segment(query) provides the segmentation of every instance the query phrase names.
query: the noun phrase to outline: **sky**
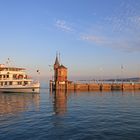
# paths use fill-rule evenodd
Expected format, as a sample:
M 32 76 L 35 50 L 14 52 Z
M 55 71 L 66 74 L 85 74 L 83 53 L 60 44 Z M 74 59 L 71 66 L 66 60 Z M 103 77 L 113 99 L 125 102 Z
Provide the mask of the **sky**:
M 69 80 L 92 79 L 113 78 L 128 77 L 136 77 L 140 76 L 140 9 L 140 0 L 0 0 L 0 53 L 1 51 L 0 59 L 0 63 L 5 63 L 9 57 L 11 61 L 11 64 L 16 66 L 25 67 L 29 70 L 31 75 L 37 76 L 36 70 L 40 69 L 40 78 L 48 80 L 53 74 L 52 68 L 48 65 L 53 65 L 55 60 L 56 52 L 60 52 L 60 62 L 68 68 Z

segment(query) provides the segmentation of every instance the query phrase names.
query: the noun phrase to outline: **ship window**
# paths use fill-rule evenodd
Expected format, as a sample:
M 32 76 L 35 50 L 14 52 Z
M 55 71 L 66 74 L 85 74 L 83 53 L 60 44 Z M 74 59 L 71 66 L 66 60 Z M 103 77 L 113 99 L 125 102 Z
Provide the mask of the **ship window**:
M 23 79 L 23 75 L 18 75 L 18 79 Z
M 12 85 L 12 82 L 10 80 L 9 85 Z
M 16 78 L 16 74 L 15 75 L 14 73 L 13 78 Z
M 3 82 L 1 82 L 1 86 L 3 86 Z
M 18 85 L 22 85 L 22 82 L 18 82 Z
M 25 80 L 24 85 L 27 85 L 29 83 L 26 81 Z

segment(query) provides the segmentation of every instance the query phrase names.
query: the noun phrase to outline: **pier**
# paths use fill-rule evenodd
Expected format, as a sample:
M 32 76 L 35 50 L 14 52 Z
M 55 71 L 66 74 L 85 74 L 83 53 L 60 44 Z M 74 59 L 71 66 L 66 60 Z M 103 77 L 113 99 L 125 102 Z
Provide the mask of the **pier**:
M 78 82 L 70 81 L 67 79 L 68 69 L 63 65 L 59 63 L 58 57 L 57 55 L 55 60 L 54 67 L 54 80 L 50 80 L 50 89 L 51 91 L 56 90 L 70 90 L 79 91 L 105 91 L 120 90 L 124 90 L 122 91 L 129 90 L 140 90 L 140 82 L 109 82 L 105 81 L 101 82 L 102 81 L 97 82 L 83 83 Z
M 97 91 L 101 90 L 99 91 L 109 90 L 107 91 L 116 90 L 140 90 L 140 83 L 136 83 L 138 82 L 134 83 L 130 82 L 131 83 L 120 83 L 122 84 L 118 83 L 73 83 L 75 82 L 71 83 L 68 82 L 64 84 L 59 84 L 55 85 L 51 80 L 50 82 L 50 90 L 57 90 L 61 89 L 64 90 L 72 90 L 76 91 L 78 90 L 82 91 L 80 90 L 87 91 Z

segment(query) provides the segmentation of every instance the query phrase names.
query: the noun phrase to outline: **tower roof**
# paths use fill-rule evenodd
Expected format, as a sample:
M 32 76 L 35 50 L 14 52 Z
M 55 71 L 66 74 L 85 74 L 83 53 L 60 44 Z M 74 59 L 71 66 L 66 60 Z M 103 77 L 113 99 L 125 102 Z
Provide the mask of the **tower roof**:
M 60 65 L 59 68 L 66 69 L 67 69 L 64 65 Z
M 55 62 L 56 63 L 54 64 L 59 66 L 60 64 L 59 63 L 58 56 L 56 56 Z

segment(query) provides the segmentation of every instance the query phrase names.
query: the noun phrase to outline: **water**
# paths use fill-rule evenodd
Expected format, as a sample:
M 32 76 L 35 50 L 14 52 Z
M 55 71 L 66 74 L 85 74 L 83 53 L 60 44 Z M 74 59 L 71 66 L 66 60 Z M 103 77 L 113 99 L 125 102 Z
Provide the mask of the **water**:
M 41 89 L 41 94 L 8 94 L 0 94 L 0 140 L 14 140 L 18 139 L 23 140 L 31 140 L 29 139 L 38 140 L 88 140 L 127 140 L 140 139 L 140 91 L 131 91 L 123 92 L 119 91 L 107 92 L 73 92 L 67 93 L 60 91 L 55 94 L 54 93 L 50 94 L 48 89 Z

